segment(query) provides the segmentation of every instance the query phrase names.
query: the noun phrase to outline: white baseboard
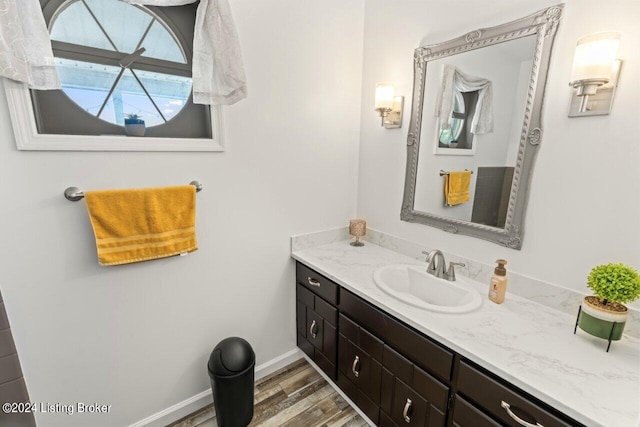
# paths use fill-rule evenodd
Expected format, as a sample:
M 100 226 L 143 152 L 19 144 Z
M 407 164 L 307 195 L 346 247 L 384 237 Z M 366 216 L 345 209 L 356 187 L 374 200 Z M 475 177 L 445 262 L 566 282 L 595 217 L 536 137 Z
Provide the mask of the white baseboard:
M 303 357 L 304 353 L 297 347 L 293 349 L 256 367 L 255 378 L 257 380 L 262 378 L 268 375 L 281 369 L 290 364 Z
M 213 402 L 211 389 L 209 389 L 174 405 L 135 423 L 130 425 L 130 427 L 163 427 L 184 417 Z
M 213 402 L 211 388 L 200 393 L 135 423 L 128 427 L 163 427 L 184 417 Z M 296 348 L 255 367 L 255 379 L 258 380 L 288 365 L 301 358 L 304 354 L 300 349 Z

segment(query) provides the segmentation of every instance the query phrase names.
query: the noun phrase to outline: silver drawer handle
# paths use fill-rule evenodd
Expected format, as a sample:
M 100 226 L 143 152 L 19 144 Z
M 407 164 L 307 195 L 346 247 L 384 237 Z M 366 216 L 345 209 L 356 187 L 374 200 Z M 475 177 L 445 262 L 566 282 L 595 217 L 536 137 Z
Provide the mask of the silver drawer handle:
M 352 367 L 352 371 L 354 375 L 356 378 L 359 377 L 358 365 L 360 360 L 359 358 L 360 357 L 356 355 L 353 362 Z
M 313 320 L 311 325 L 309 331 L 312 337 L 315 338 L 317 337 L 317 332 L 314 332 L 314 328 L 316 328 L 316 320 Z
M 412 403 L 411 399 L 407 398 L 403 411 L 402 415 L 403 415 L 404 420 L 406 423 L 410 423 L 411 421 L 411 419 L 409 415 L 408 416 L 410 409 L 411 411 Z
M 515 421 L 520 425 L 526 427 L 543 427 L 542 425 L 536 422 L 536 424 L 532 424 L 527 422 L 523 420 L 514 413 L 512 412 L 510 408 L 510 404 L 506 403 L 505 401 L 501 401 L 501 407 L 504 408 L 508 415 Z
M 321 286 L 320 282 L 316 280 L 311 278 L 312 277 L 308 277 L 308 284 L 311 286 L 315 287 L 319 287 Z

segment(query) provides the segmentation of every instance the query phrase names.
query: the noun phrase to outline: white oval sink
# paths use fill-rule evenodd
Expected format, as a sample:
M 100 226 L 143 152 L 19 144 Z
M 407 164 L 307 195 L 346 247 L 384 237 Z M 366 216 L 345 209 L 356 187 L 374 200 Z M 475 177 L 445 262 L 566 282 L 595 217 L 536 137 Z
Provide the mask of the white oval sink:
M 479 293 L 473 286 L 471 279 L 464 277 L 457 277 L 455 282 L 438 278 L 426 272 L 426 266 L 396 264 L 378 268 L 374 273 L 374 281 L 379 288 L 392 297 L 416 307 L 431 311 L 450 313 L 462 313 L 472 311 L 481 305 L 481 297 Z

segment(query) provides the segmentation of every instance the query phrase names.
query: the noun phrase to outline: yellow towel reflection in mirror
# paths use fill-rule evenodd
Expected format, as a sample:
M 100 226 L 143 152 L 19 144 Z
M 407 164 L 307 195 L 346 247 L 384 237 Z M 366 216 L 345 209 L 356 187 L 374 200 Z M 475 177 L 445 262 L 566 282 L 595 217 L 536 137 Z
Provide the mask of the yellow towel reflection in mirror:
M 444 175 L 445 180 L 444 183 L 445 205 L 452 206 L 464 203 L 469 201 L 469 191 L 471 176 L 471 171 L 466 170 L 464 171 L 452 171 Z

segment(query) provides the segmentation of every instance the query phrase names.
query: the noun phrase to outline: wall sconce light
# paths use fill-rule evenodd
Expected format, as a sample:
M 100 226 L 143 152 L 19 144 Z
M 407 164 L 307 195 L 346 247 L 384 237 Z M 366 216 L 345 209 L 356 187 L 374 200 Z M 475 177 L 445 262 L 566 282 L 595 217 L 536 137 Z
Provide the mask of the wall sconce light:
M 570 84 L 575 90 L 572 97 L 570 106 L 569 117 L 577 117 L 599 115 L 608 115 L 611 111 L 613 98 L 617 84 L 622 61 L 616 58 L 617 51 L 620 39 L 620 34 L 616 32 L 602 32 L 583 37 L 578 40 L 574 56 L 573 66 L 571 75 Z
M 402 116 L 404 100 L 404 96 L 394 96 L 394 87 L 388 83 L 377 83 L 375 90 L 375 109 L 381 118 L 381 126 L 383 126 L 387 129 L 394 128 L 400 128 L 402 123 Z

